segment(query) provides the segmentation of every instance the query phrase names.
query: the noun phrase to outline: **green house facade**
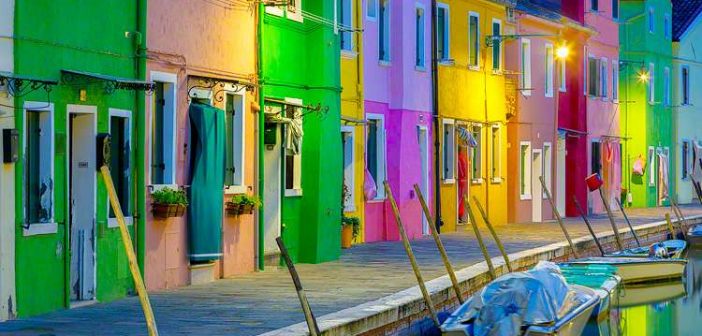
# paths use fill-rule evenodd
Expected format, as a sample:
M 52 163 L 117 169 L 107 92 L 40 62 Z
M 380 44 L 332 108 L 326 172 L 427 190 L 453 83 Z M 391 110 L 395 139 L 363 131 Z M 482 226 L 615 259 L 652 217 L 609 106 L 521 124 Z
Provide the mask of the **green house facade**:
M 71 1 L 38 0 L 16 2 L 14 14 L 14 76 L 23 76 L 41 84 L 40 89 L 16 92 L 13 99 L 15 126 L 19 134 L 19 159 L 15 164 L 15 269 L 17 316 L 22 317 L 36 315 L 93 301 L 108 301 L 123 297 L 134 289 L 116 221 L 110 209 L 104 181 L 98 170 L 97 151 L 105 134 L 110 134 L 112 159 L 110 166 L 115 185 L 132 233 L 138 215 L 136 177 L 142 175 L 137 162 L 143 154 L 139 145 L 139 101 L 143 102 L 145 90 L 151 90 L 151 84 L 139 81 L 138 52 L 144 37 L 139 31 L 140 7 L 145 1 L 101 1 L 87 2 L 77 6 Z
M 340 253 L 342 166 L 340 127 L 340 58 L 339 37 L 334 28 L 334 2 L 321 0 L 296 0 L 285 6 L 267 6 L 261 11 L 260 50 L 262 97 L 260 120 L 262 129 L 260 155 L 260 183 L 264 204 L 260 226 L 259 245 L 261 249 L 260 268 L 266 263 L 274 265 L 278 263 L 278 248 L 274 239 L 281 235 L 294 261 L 316 263 L 337 259 Z
M 622 162 L 622 184 L 629 192 L 626 204 L 635 207 L 649 207 L 667 204 L 670 191 L 675 189 L 674 185 L 673 144 L 672 116 L 671 111 L 673 103 L 672 85 L 673 77 L 672 52 L 672 8 L 670 0 L 622 0 L 620 10 L 620 95 L 620 121 L 621 135 L 624 139 Z

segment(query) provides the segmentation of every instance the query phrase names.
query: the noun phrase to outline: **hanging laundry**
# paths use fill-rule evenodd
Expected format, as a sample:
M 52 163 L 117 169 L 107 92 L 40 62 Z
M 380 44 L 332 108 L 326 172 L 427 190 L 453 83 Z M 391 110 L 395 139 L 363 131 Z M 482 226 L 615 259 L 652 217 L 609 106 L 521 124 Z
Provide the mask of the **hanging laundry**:
M 377 185 L 372 175 L 369 170 L 366 167 L 365 170 L 364 176 L 365 174 L 364 183 L 364 194 L 365 200 L 372 200 L 376 198 L 377 196 Z
M 662 153 L 658 153 L 659 165 L 658 174 L 659 172 L 659 202 L 661 203 L 666 200 L 669 196 L 668 190 L 669 188 L 668 173 L 668 156 Z
M 478 146 L 478 142 L 477 141 L 468 129 L 464 128 L 466 127 L 459 126 L 458 128 L 457 126 L 457 135 L 460 140 L 466 145 L 470 147 L 474 148 Z
M 302 118 L 282 118 L 287 120 L 286 129 L 286 149 L 292 153 L 296 155 L 301 152 L 302 139 L 303 135 L 302 122 Z
M 646 168 L 646 162 L 643 157 L 639 155 L 634 162 L 633 167 L 633 174 L 640 176 L 643 176 Z

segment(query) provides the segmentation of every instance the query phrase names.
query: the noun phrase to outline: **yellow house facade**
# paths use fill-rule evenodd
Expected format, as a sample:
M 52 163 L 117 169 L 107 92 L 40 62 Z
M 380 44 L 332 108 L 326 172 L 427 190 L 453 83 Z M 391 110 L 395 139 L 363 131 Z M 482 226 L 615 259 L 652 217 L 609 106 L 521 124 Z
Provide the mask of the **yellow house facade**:
M 362 35 L 357 30 L 363 26 L 363 19 L 362 0 L 339 1 L 338 24 L 338 32 L 341 42 L 341 128 L 345 193 L 344 208 L 344 215 L 348 217 L 357 217 L 360 221 L 359 235 L 354 239 L 354 243 L 360 243 L 364 242 L 363 232 L 365 232 L 363 183 L 365 166 L 364 100 L 363 91 L 363 46 Z
M 508 22 L 506 5 L 497 2 L 480 0 L 446 0 L 438 3 L 437 16 L 438 91 L 439 108 L 440 176 L 441 215 L 444 231 L 456 231 L 463 224 L 468 223 L 468 216 L 463 204 L 464 199 L 469 199 L 475 211 L 474 197 L 478 199 L 493 224 L 504 224 L 507 220 L 507 137 L 506 116 L 510 111 L 509 106 L 514 97 L 509 96 L 512 75 L 505 71 L 505 43 L 499 36 L 514 34 L 514 23 Z

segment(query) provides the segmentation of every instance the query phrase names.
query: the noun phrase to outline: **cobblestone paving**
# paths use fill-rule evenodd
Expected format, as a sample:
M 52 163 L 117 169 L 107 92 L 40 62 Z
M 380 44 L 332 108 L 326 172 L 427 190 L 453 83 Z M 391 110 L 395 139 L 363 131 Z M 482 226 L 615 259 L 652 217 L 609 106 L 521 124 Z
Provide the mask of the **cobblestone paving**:
M 286 270 L 278 269 L 218 281 L 206 285 L 192 286 L 174 290 L 151 293 L 150 298 L 161 335 L 255 335 L 304 321 L 293 285 Z M 385 296 L 416 285 L 410 266 L 400 242 L 381 242 L 362 245 L 345 251 L 340 260 L 316 265 L 302 264 L 297 266 L 313 310 L 317 317 Z M 52 313 L 37 317 L 0 323 L 0 336 L 17 335 L 146 335 L 145 323 L 137 297 Z M 497 228 L 507 250 L 511 253 L 564 240 L 557 223 L 538 223 L 508 224 Z M 441 235 L 454 267 L 459 270 L 483 260 L 470 227 L 462 227 L 459 232 Z M 411 242 L 425 279 L 429 280 L 444 275 L 445 271 L 433 241 L 430 236 Z M 634 225 L 661 220 L 668 209 L 632 209 L 629 215 Z M 566 222 L 572 237 L 580 237 L 588 233 L 580 218 L 568 218 Z M 591 219 L 596 231 L 610 231 L 609 221 L 603 216 L 596 216 Z M 682 211 L 687 215 L 702 215 L 702 207 L 685 206 Z M 488 238 L 490 254 L 496 256 L 500 252 Z M 617 217 L 620 227 L 625 227 L 623 218 Z M 488 237 L 488 231 L 484 230 L 483 236 Z

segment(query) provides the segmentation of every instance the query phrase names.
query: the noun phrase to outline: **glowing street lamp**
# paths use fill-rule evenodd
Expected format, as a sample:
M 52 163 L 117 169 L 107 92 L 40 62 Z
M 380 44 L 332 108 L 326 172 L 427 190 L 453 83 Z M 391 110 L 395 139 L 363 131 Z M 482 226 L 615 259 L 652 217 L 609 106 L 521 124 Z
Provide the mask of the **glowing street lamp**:
M 638 73 L 638 77 L 639 81 L 643 83 L 647 83 L 648 82 L 650 78 L 650 74 L 647 71 L 643 70 Z
M 564 59 L 568 57 L 570 51 L 568 47 L 565 45 L 561 45 L 563 46 L 558 47 L 556 51 L 556 54 L 557 58 L 562 59 Z

